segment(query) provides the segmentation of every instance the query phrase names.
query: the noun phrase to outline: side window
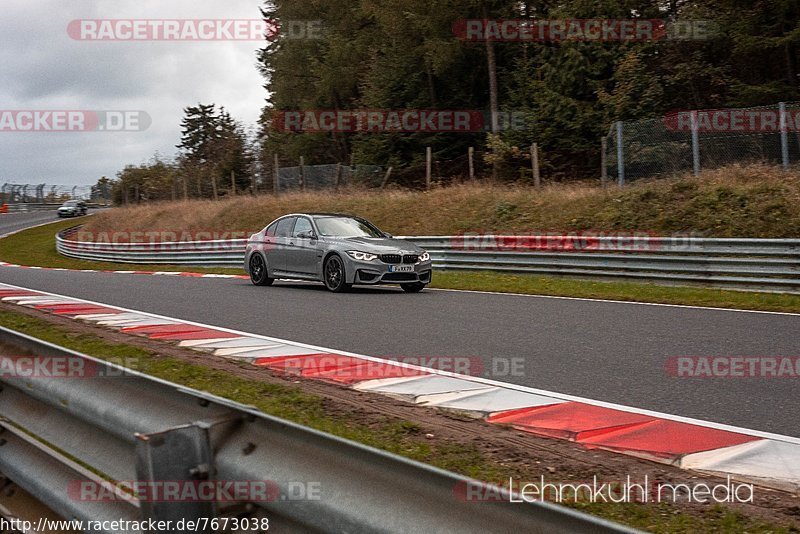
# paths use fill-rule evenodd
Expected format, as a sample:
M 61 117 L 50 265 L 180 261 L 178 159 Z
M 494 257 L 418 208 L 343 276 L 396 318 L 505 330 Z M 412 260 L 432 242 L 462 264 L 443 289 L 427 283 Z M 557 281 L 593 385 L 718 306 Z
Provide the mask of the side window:
M 313 232 L 313 228 L 310 220 L 304 217 L 299 217 L 294 227 L 292 235 L 296 237 L 303 232 Z
M 289 237 L 291 234 L 292 228 L 297 217 L 288 217 L 278 221 L 276 233 L 276 237 Z
M 265 230 L 265 237 L 275 237 L 279 221 L 275 222 L 268 226 Z

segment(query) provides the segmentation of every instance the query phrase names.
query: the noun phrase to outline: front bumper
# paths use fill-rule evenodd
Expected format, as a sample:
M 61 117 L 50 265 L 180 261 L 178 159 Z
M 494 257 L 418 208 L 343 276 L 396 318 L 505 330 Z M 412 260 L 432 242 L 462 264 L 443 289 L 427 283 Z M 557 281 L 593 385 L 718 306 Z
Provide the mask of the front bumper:
M 427 261 L 414 264 L 412 272 L 390 272 L 391 267 L 406 266 L 409 264 L 387 264 L 383 263 L 378 260 L 367 262 L 354 260 L 349 257 L 348 279 L 349 283 L 370 285 L 381 284 L 430 283 L 432 276 L 432 261 Z

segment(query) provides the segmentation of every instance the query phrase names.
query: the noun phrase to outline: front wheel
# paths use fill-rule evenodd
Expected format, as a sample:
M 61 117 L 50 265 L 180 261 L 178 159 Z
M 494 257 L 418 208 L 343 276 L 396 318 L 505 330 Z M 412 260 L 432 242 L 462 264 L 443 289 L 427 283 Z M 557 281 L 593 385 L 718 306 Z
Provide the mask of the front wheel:
M 419 282 L 411 283 L 401 284 L 401 288 L 406 292 L 411 293 L 417 293 L 423 290 L 426 286 L 426 284 Z
M 273 279 L 269 277 L 266 262 L 260 253 L 254 253 L 250 259 L 249 266 L 250 278 L 252 283 L 257 286 L 267 286 L 272 285 Z
M 323 277 L 326 288 L 333 292 L 345 292 L 351 289 L 352 284 L 346 283 L 345 268 L 342 259 L 336 255 L 332 255 L 325 261 L 323 272 Z

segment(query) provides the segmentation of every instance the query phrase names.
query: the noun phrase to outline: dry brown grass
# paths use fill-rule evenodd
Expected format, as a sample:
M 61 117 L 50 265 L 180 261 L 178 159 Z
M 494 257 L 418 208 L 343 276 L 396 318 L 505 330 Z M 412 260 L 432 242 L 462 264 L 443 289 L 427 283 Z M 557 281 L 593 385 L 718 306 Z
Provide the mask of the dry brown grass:
M 240 197 L 219 201 L 192 201 L 143 205 L 114 209 L 91 218 L 86 225 L 87 231 L 258 231 L 270 221 L 285 213 L 315 211 L 352 213 L 368 218 L 387 231 L 399 235 L 444 235 L 465 232 L 524 233 L 594 231 L 638 231 L 659 234 L 694 232 L 702 235 L 726 237 L 796 237 L 800 235 L 800 173 L 762 165 L 728 167 L 705 172 L 697 178 L 688 175 L 665 179 L 638 182 L 621 190 L 612 185 L 605 190 L 596 185 L 578 184 L 553 184 L 540 189 L 479 183 L 436 189 L 429 192 L 348 190 L 339 193 L 327 192 L 292 193 L 279 196 Z

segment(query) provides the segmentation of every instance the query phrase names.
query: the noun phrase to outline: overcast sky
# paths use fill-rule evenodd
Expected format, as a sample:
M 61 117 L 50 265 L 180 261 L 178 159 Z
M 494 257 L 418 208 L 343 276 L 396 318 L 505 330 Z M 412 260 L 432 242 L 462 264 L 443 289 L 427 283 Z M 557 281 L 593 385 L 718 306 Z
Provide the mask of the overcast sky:
M 155 152 L 171 157 L 180 138 L 180 122 L 184 107 L 202 102 L 224 105 L 234 117 L 247 125 L 255 125 L 265 99 L 264 80 L 256 69 L 256 50 L 262 46 L 259 42 L 216 41 L 212 42 L 162 41 L 106 42 L 73 40 L 66 31 L 71 20 L 79 19 L 258 19 L 260 0 L 61 0 L 3 0 L 0 22 L 0 110 L 141 110 L 152 116 L 152 125 L 144 132 L 18 132 L 0 131 L 0 182 L 92 185 L 103 175 L 112 177 L 127 164 L 138 164 L 151 158 Z

